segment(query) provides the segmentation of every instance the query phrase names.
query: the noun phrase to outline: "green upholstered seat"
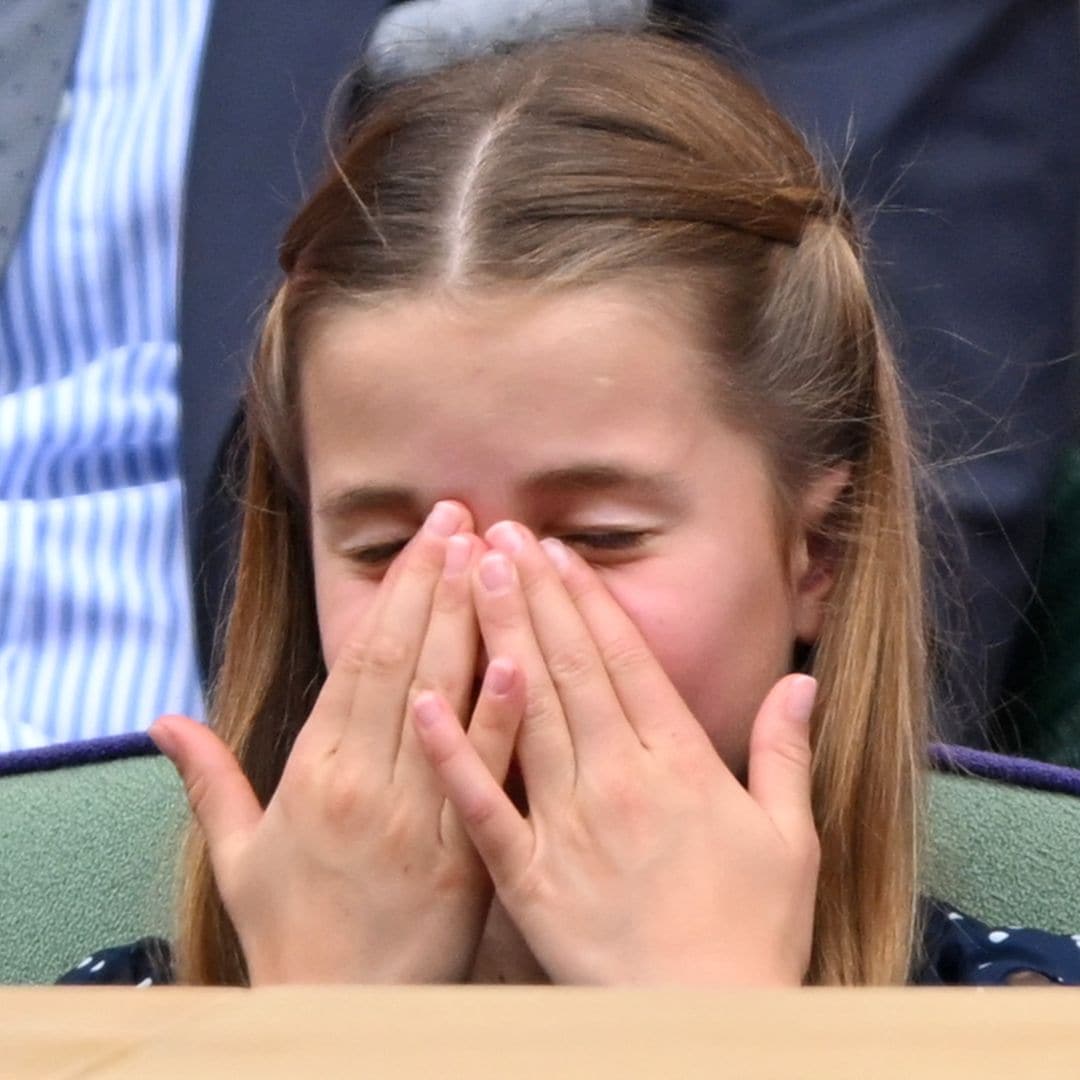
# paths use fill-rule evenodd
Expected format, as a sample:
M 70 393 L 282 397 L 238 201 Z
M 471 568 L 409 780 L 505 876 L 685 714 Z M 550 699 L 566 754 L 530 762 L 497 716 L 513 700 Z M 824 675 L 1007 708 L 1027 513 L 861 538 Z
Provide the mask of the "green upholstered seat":
M 169 761 L 156 755 L 134 757 L 0 776 L 0 955 L 0 983 L 48 983 L 95 948 L 131 941 L 147 934 L 170 935 L 171 903 L 176 860 L 186 812 L 182 787 Z
M 186 814 L 181 786 L 167 760 L 143 754 L 0 776 L 0 982 L 48 983 L 92 950 L 150 934 L 170 934 L 170 899 L 179 838 Z M 1075 868 L 1080 845 L 1080 797 L 1060 792 L 1036 790 L 971 776 L 935 772 L 931 782 L 931 807 L 925 890 L 991 923 L 1037 926 L 1061 932 L 1080 930 L 1080 875 Z

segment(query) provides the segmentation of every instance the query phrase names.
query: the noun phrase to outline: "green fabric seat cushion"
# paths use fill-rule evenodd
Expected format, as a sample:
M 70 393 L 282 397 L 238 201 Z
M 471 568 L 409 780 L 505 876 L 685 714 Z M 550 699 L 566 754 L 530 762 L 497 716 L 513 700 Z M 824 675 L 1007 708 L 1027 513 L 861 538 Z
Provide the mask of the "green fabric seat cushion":
M 141 755 L 0 776 L 0 978 L 3 983 L 49 983 L 93 949 L 126 942 L 150 933 L 170 937 L 174 872 L 187 810 L 182 787 L 170 762 L 159 756 Z
M 187 814 L 181 785 L 167 760 L 149 753 L 148 742 L 124 743 L 122 739 L 98 741 L 122 745 L 120 754 L 100 753 L 88 763 L 6 772 L 0 761 L 0 982 L 47 983 L 80 961 L 89 951 L 151 934 L 170 935 L 172 893 L 179 840 Z M 1041 790 L 992 779 L 994 755 L 983 755 L 974 763 L 984 775 L 973 775 L 962 761 L 956 771 L 933 773 L 924 890 L 992 924 L 1036 926 L 1059 932 L 1080 931 L 1080 873 L 1061 871 L 1080 851 L 1080 798 L 1061 790 Z

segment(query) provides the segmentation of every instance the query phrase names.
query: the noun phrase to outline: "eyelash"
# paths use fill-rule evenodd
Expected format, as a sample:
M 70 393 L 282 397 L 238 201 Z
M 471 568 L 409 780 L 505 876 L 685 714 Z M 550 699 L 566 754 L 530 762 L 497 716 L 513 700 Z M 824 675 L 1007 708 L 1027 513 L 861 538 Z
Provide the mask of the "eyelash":
M 584 545 L 598 550 L 615 552 L 632 550 L 642 544 L 649 534 L 646 530 L 614 530 L 603 532 L 582 532 L 561 535 L 560 539 L 570 546 Z
M 344 553 L 348 559 L 365 567 L 376 567 L 389 562 L 401 552 L 408 542 L 407 538 L 380 544 L 348 550 Z
M 611 530 L 603 532 L 583 532 L 563 534 L 558 538 L 571 547 L 586 547 L 597 551 L 610 552 L 630 551 L 640 546 L 650 534 L 647 530 Z M 346 552 L 348 559 L 365 567 L 377 567 L 394 559 L 408 543 L 407 538 L 360 548 Z

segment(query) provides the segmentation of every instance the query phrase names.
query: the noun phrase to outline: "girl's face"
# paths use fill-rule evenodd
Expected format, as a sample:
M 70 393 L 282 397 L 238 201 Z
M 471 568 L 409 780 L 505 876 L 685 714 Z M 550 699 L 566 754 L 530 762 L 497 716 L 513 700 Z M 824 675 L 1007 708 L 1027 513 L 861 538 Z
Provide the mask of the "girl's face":
M 810 560 L 805 536 L 822 492 L 807 492 L 799 533 L 784 544 L 777 523 L 775 492 L 764 454 L 753 438 L 718 420 L 692 335 L 675 318 L 627 287 L 534 294 L 512 291 L 453 299 L 445 295 L 399 299 L 371 310 L 344 305 L 321 316 L 309 333 L 302 357 L 301 390 L 318 617 L 325 659 L 331 665 L 351 628 L 372 602 L 388 564 L 437 500 L 456 499 L 469 508 L 479 534 L 502 519 L 520 521 L 540 536 L 557 536 L 583 554 L 645 637 L 659 661 L 732 770 L 744 775 L 749 727 L 767 690 L 790 666 L 795 641 L 816 638 L 830 576 Z

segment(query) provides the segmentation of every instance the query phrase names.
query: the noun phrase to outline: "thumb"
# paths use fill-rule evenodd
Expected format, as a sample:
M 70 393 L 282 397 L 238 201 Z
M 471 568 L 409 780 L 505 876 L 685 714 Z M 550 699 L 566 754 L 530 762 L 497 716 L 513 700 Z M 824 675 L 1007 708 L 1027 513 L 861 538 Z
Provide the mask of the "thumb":
M 262 808 L 234 756 L 222 740 L 204 724 L 181 715 L 168 715 L 155 720 L 148 733 L 158 748 L 174 765 L 184 785 L 189 805 L 205 836 L 212 853 L 231 837 L 249 831 L 262 817 Z
M 786 677 L 778 682 L 766 697 L 755 719 L 750 739 L 748 785 L 749 794 L 767 814 L 782 837 L 790 844 L 802 843 L 814 829 L 811 799 L 811 752 L 809 736 L 809 720 L 813 709 L 817 688 L 816 680 L 808 675 L 799 674 Z

